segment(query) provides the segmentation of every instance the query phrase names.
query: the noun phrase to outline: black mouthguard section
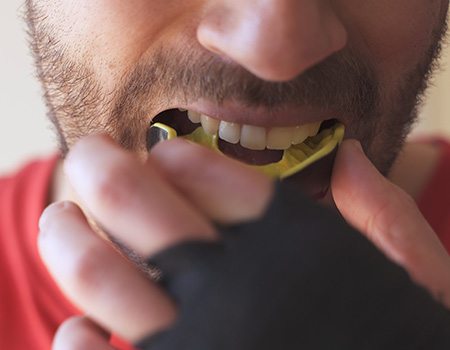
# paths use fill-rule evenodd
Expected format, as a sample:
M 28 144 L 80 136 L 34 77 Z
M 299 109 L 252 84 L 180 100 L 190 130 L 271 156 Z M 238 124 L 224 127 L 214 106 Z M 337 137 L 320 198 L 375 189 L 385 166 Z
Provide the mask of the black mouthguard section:
M 153 125 L 151 125 L 148 130 L 147 133 L 146 142 L 147 150 L 149 151 L 158 143 L 162 141 L 164 141 L 168 139 L 168 132 L 165 130 L 160 128 Z
M 178 109 L 171 109 L 163 112 L 159 114 L 152 120 L 152 124 L 157 122 L 167 125 L 176 130 L 178 135 L 182 136 L 190 134 L 198 128 L 199 124 L 195 124 L 190 121 L 187 114 L 187 111 L 181 111 Z
M 337 154 L 338 148 L 336 147 L 332 152 L 299 172 L 285 179 L 286 182 L 294 185 L 303 191 L 303 193 L 312 199 L 316 200 L 321 199 L 326 195 L 330 187 L 331 177 L 335 159 Z

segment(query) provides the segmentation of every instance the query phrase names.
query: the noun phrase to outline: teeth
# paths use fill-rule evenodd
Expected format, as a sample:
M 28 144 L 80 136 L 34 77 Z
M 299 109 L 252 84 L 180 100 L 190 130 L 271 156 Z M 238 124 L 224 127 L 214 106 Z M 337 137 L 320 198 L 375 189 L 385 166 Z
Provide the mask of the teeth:
M 304 126 L 309 128 L 309 135 L 307 136 L 315 136 L 318 132 L 320 128 L 321 124 L 320 122 L 318 123 L 309 123 Z
M 207 134 L 214 135 L 218 134 L 218 137 L 227 142 L 234 144 L 240 143 L 243 147 L 253 150 L 262 150 L 266 149 L 277 150 L 286 150 L 292 145 L 296 145 L 305 141 L 308 137 L 316 135 L 320 128 L 321 122 L 311 123 L 301 125 L 293 127 L 275 127 L 268 129 L 262 127 L 247 125 L 242 125 L 225 121 L 221 121 L 200 113 L 188 110 L 187 114 L 190 121 L 196 124 L 200 123 Z
M 293 137 L 294 132 L 294 128 L 290 127 L 276 127 L 269 130 L 267 136 L 267 148 L 274 150 L 283 150 L 288 149 L 291 145 Z
M 296 126 L 293 133 L 292 144 L 299 144 L 305 141 L 308 136 L 309 138 L 309 129 L 301 126 Z
M 210 134 L 211 135 L 215 135 L 217 132 L 219 128 L 219 125 L 220 121 L 207 116 L 202 114 L 201 117 L 201 122 L 202 126 L 206 133 Z
M 221 121 L 219 127 L 219 137 L 224 140 L 230 143 L 235 144 L 239 143 L 241 135 L 241 127 L 239 124 L 226 122 L 225 121 Z
M 188 111 L 187 113 L 190 121 L 195 124 L 200 123 L 201 119 L 201 114 L 193 111 Z
M 266 147 L 266 129 L 263 127 L 253 126 L 247 125 L 243 125 L 241 131 L 240 145 L 244 147 L 253 150 L 264 150 Z
M 313 136 L 316 135 L 320 127 L 320 122 L 318 123 L 311 123 L 300 126 L 295 127 L 294 132 L 293 130 L 292 144 L 296 145 L 301 143 L 305 141 L 309 136 Z

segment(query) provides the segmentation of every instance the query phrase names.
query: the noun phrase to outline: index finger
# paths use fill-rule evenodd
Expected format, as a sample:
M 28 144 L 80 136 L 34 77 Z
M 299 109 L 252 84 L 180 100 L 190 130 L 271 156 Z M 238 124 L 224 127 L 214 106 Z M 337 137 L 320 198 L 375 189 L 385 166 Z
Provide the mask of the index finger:
M 81 140 L 72 149 L 65 163 L 65 171 L 76 192 L 80 197 L 83 208 L 87 210 L 98 224 L 117 239 L 143 256 L 150 256 L 161 250 L 185 240 L 214 240 L 216 236 L 215 229 L 210 220 L 188 201 L 159 173 L 157 168 L 141 164 L 135 156 L 123 150 L 109 139 L 103 136 L 91 136 Z

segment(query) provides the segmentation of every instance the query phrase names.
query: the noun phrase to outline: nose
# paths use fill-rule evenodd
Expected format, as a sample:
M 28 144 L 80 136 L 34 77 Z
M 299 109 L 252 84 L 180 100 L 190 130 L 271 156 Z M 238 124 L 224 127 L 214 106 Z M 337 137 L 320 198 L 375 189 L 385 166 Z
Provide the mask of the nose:
M 292 79 L 337 51 L 345 47 L 347 40 L 347 33 L 343 24 L 330 4 L 330 0 L 213 0 L 208 3 L 203 17 L 197 29 L 197 38 L 201 45 L 226 59 L 230 59 L 262 79 L 273 81 L 287 81 Z

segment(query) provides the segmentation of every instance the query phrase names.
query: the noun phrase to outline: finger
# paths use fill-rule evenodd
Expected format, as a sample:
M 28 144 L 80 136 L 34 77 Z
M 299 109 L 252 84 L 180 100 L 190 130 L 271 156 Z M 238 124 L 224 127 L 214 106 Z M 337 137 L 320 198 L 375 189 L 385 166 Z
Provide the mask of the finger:
M 109 334 L 103 329 L 87 318 L 85 317 L 74 317 L 65 321 L 59 328 L 55 336 L 52 347 L 53 350 L 84 350 L 88 349 L 105 350 L 115 350 L 109 343 Z
M 40 233 L 38 243 L 40 254 L 51 273 L 65 294 L 81 309 L 89 313 L 90 317 L 103 327 L 129 341 L 134 342 L 147 335 L 167 328 L 175 319 L 175 308 L 173 304 L 158 286 L 149 280 L 102 239 L 92 232 L 81 210 L 69 201 L 51 205 L 44 213 L 40 222 Z
M 74 146 L 65 163 L 65 171 L 70 181 L 80 198 L 83 205 L 93 216 L 96 221 L 111 234 L 128 245 L 142 255 L 149 256 L 181 241 L 191 239 L 201 239 L 210 240 L 215 238 L 215 230 L 208 220 L 194 207 L 190 204 L 167 182 L 156 169 L 142 164 L 131 154 L 121 149 L 105 136 L 92 136 L 84 139 Z
M 160 143 L 153 148 L 148 161 L 150 166 L 156 162 L 172 184 L 212 220 L 222 223 L 235 223 L 241 221 L 254 219 L 262 215 L 268 204 L 273 192 L 273 183 L 268 177 L 246 165 L 242 163 L 214 152 L 206 148 L 181 139 L 177 139 Z
M 450 259 L 444 248 L 431 228 L 418 209 L 412 198 L 381 175 L 365 156 L 359 143 L 355 141 L 345 141 L 340 148 L 336 161 L 332 179 L 332 191 L 334 199 L 339 210 L 348 222 L 364 234 L 392 259 L 406 269 L 416 281 L 429 289 L 437 296 L 448 298 L 447 294 L 450 289 Z M 450 300 L 446 300 L 447 305 L 450 305 Z

